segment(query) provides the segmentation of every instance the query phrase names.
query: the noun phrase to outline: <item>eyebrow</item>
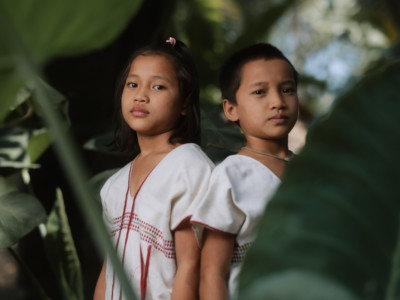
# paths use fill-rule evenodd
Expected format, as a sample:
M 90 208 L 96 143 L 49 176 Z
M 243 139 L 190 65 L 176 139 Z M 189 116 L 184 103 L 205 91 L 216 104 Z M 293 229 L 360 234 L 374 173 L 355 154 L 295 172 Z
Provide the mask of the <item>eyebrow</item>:
M 256 82 L 250 85 L 250 87 L 253 87 L 265 85 L 269 85 L 270 83 L 266 81 L 259 81 L 261 82 Z M 285 84 L 295 84 L 295 81 L 292 79 L 289 79 L 285 80 L 279 83 L 280 85 Z
M 168 82 L 171 83 L 171 80 L 168 78 L 164 76 L 156 75 L 151 76 L 156 79 L 160 79 Z M 139 77 L 138 75 L 134 74 L 128 74 L 127 78 L 132 77 Z

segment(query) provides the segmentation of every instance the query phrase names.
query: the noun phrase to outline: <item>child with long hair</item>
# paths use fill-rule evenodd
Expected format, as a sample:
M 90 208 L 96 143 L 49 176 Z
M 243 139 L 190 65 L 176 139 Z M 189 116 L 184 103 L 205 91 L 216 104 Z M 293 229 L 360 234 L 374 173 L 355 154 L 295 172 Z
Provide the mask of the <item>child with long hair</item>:
M 246 139 L 246 145 L 235 155 L 229 156 L 213 170 L 206 196 L 199 205 L 191 220 L 202 248 L 201 255 L 200 288 L 200 299 L 222 300 L 234 295 L 241 266 L 246 252 L 255 238 L 255 227 L 266 206 L 279 184 L 285 167 L 292 154 L 288 147 L 288 134 L 296 123 L 298 115 L 297 72 L 285 56 L 275 47 L 269 44 L 257 44 L 239 51 L 229 58 L 223 67 L 220 76 L 220 84 L 223 100 L 223 107 L 226 117 L 240 126 Z
M 194 203 L 204 196 L 213 164 L 200 148 L 199 84 L 195 65 L 187 47 L 181 41 L 171 38 L 165 42 L 148 46 L 134 52 L 122 76 L 117 93 L 119 117 L 116 133 L 115 143 L 121 150 L 139 154 L 128 164 L 107 180 L 101 191 L 101 197 L 103 208 L 103 216 L 123 265 L 139 299 L 197 299 L 198 292 L 200 251 L 189 221 L 194 209 Z M 101 271 L 95 291 L 94 299 L 125 299 L 111 264 L 106 261 Z

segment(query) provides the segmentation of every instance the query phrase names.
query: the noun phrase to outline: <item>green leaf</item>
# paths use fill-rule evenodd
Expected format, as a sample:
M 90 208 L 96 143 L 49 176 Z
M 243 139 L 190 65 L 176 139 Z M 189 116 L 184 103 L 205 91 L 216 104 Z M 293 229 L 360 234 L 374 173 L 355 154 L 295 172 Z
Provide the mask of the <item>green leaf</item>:
M 88 150 L 97 151 L 98 151 L 111 154 L 116 152 L 111 150 L 110 143 L 113 141 L 114 135 L 112 131 L 110 131 L 103 134 L 95 136 L 89 140 L 84 144 L 84 148 Z
M 9 177 L 0 176 L 0 197 L 12 192 L 16 192 L 17 190 L 17 185 L 15 182 L 15 173 L 14 176 L 7 176 Z
M 27 151 L 30 159 L 30 162 L 35 162 L 44 152 L 51 144 L 51 138 L 47 129 L 42 129 L 40 130 L 34 130 L 32 134 L 32 137 L 30 138 Z
M 244 294 L 242 298 L 248 300 L 262 300 L 266 299 L 277 300 L 333 300 L 358 300 L 353 294 L 340 284 L 330 279 L 318 274 L 309 271 L 293 270 L 284 271 L 275 273 L 268 276 L 257 279 L 248 291 Z
M 40 78 L 37 82 L 40 84 L 37 86 L 31 86 L 30 88 L 34 101 L 37 97 L 41 97 L 38 94 L 38 89 L 41 89 L 46 92 L 48 96 L 51 100 L 51 104 L 54 110 L 56 110 L 69 125 L 70 124 L 68 114 L 69 104 L 67 98 L 59 92 Z M 40 109 L 35 105 L 33 107 L 35 111 L 38 116 L 42 117 L 42 113 Z M 67 123 L 66 126 L 67 128 Z
M 0 123 L 8 115 L 16 100 L 16 95 L 21 88 L 27 86 L 25 65 L 23 61 L 26 57 L 22 53 L 28 53 L 34 58 L 35 62 L 45 62 L 56 56 L 76 55 L 99 49 L 106 46 L 118 36 L 132 18 L 140 6 L 141 0 L 131 1 L 116 0 L 118 1 L 98 0 L 81 1 L 75 0 L 70 1 L 50 0 L 33 1 L 25 0 L 16 1 L 10 0 L 0 0 Z M 21 48 L 16 48 L 17 44 Z
M 0 128 L 0 168 L 12 167 L 13 168 L 25 168 L 32 167 L 26 152 L 29 138 L 29 131 L 19 127 L 12 127 L 10 128 Z
M 49 145 L 49 139 L 45 130 L 30 130 L 19 127 L 12 127 L 8 128 L 0 128 L 0 168 L 13 168 L 17 169 L 28 168 L 36 168 L 39 166 L 31 162 L 35 161 Z
M 28 194 L 13 192 L 0 196 L 0 248 L 6 248 L 16 243 L 19 239 L 27 234 L 41 223 L 45 222 L 46 218 L 46 213 L 41 203 L 34 197 Z
M 86 52 L 96 50 L 101 48 L 108 44 L 116 38 L 132 18 L 141 4 L 140 0 L 133 1 L 115 0 L 117 1 L 101 0 L 90 0 L 86 1 L 72 0 L 68 1 L 54 0 L 45 0 L 37 1 L 21 0 L 17 1 L 9 0 L 1 0 L 0 7 L 9 18 L 15 27 L 19 36 L 31 52 L 41 61 L 48 59 L 55 56 L 82 54 Z M 8 30 L 7 26 L 2 30 Z
M 318 122 L 309 132 L 305 148 L 288 166 L 283 182 L 273 199 L 268 205 L 259 227 L 259 236 L 248 254 L 241 276 L 241 290 L 249 290 L 256 279 L 292 268 L 319 273 L 340 283 L 363 299 L 384 299 L 385 293 L 391 274 L 396 274 L 400 266 L 392 264 L 398 236 L 400 204 L 399 200 L 400 162 L 397 158 L 400 151 L 400 103 L 399 99 L 400 85 L 400 62 L 395 62 L 369 74 L 350 91 L 339 99 L 330 114 Z
M 65 299 L 84 299 L 83 292 L 83 286 L 80 261 L 77 254 L 66 213 L 62 194 L 60 189 L 57 189 L 57 198 L 55 202 L 55 205 L 48 218 L 46 225 L 45 245 L 48 258 L 51 268 L 58 278 L 61 284 Z
M 1 90 L 0 97 L 0 124 L 4 119 L 11 111 L 14 104 L 16 100 L 16 96 L 18 92 L 24 85 L 23 81 L 16 73 L 11 70 L 6 70 L 2 69 L 0 64 L 0 92 Z

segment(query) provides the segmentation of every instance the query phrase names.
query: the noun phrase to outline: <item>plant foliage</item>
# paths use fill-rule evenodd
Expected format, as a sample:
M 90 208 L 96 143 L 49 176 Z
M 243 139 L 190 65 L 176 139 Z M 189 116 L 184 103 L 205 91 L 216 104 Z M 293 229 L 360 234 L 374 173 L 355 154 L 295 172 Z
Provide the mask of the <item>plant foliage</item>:
M 282 185 L 268 206 L 259 228 L 259 235 L 246 260 L 241 279 L 242 299 L 247 299 L 245 295 L 250 292 L 257 278 L 263 278 L 266 286 L 274 274 L 288 270 L 310 271 L 341 284 L 361 299 L 394 299 L 399 296 L 397 291 L 395 297 L 386 294 L 389 284 L 399 286 L 397 275 L 399 266 L 394 257 L 399 255 L 398 238 L 400 204 L 398 200 L 399 190 L 399 160 L 395 159 L 400 151 L 400 137 L 398 112 L 400 111 L 400 102 L 398 97 L 400 82 L 400 63 L 396 62 L 385 66 L 367 76 L 350 91 L 339 99 L 332 111 L 310 129 L 305 148 L 301 153 L 289 166 Z M 305 287 L 291 286 L 299 294 L 305 295 L 317 287 L 317 281 L 310 280 Z M 269 292 L 264 288 L 261 294 L 267 297 Z M 279 284 L 283 285 L 287 279 L 283 276 Z

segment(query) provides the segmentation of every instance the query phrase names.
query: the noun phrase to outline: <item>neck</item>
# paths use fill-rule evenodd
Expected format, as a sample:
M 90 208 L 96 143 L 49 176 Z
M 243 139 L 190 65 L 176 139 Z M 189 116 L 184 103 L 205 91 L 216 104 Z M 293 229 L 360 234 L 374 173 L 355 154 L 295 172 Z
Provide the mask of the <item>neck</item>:
M 291 153 L 288 147 L 288 140 L 287 138 L 278 140 L 265 140 L 261 139 L 247 138 L 247 142 L 245 147 L 261 152 L 268 153 L 281 157 L 289 157 Z
M 137 136 L 141 154 L 145 156 L 149 154 L 154 153 L 168 152 L 175 148 L 176 146 L 169 143 L 169 139 L 173 131 L 169 131 L 158 135 L 152 136 L 147 136 L 139 134 Z

